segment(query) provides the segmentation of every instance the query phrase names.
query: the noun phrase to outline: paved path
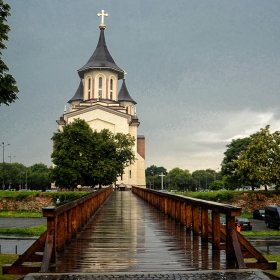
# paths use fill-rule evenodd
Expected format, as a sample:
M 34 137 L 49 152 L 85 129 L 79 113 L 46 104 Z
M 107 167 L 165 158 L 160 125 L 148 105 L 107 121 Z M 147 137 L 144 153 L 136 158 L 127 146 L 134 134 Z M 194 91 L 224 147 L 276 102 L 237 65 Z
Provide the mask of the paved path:
M 10 236 L 6 236 L 2 235 L 1 237 L 0 235 L 0 253 L 11 254 L 21 254 L 25 252 L 35 241 L 38 237 L 26 237 Z M 6 218 L 0 217 L 0 228 L 24 228 L 42 225 L 47 223 L 45 218 Z
M 6 218 L 0 217 L 0 228 L 24 228 L 42 225 L 47 223 L 45 218 Z
M 25 277 L 24 280 L 94 280 L 92 279 L 101 280 L 129 280 L 127 279 L 136 280 L 189 280 L 200 280 L 204 279 L 215 280 L 222 280 L 220 279 L 229 280 L 275 280 L 275 278 L 270 278 L 261 271 L 257 270 L 242 270 L 238 271 L 234 270 L 235 271 L 208 271 L 186 272 L 181 272 L 167 271 L 151 273 L 144 273 L 140 272 L 136 273 L 119 273 L 115 274 L 111 273 L 101 274 L 60 274 L 56 275 L 52 274 L 43 276 L 38 274 L 33 274 Z

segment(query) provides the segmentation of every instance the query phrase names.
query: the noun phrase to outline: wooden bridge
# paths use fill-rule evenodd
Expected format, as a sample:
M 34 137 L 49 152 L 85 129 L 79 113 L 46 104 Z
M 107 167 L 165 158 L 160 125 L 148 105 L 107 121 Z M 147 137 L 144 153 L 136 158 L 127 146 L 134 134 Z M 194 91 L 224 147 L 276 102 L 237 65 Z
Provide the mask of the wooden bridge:
M 3 274 L 25 274 L 39 272 L 43 274 L 48 272 L 63 273 L 113 272 L 146 271 L 175 271 L 237 269 L 255 268 L 262 269 L 276 269 L 276 262 L 269 262 L 239 233 L 235 229 L 235 217 L 241 214 L 241 208 L 228 205 L 159 192 L 135 187 L 130 191 L 115 191 L 110 187 L 90 194 L 75 201 L 55 207 L 48 207 L 43 209 L 43 216 L 47 218 L 47 231 L 12 264 L 3 266 Z M 226 228 L 220 224 L 220 213 L 226 214 Z M 254 258 L 253 262 L 246 262 L 243 258 Z

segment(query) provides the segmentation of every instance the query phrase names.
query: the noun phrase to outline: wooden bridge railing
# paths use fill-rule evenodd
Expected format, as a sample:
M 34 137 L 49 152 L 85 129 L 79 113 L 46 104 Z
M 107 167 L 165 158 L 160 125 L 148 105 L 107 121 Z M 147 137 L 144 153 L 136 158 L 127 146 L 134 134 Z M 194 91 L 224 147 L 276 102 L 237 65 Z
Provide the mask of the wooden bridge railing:
M 50 264 L 56 262 L 56 253 L 65 250 L 65 245 L 71 241 L 99 208 L 105 201 L 113 191 L 112 187 L 109 188 L 103 189 L 93 192 L 74 201 L 58 206 L 50 206 L 42 209 L 43 213 L 43 217 L 47 217 L 47 230 L 21 255 L 18 258 L 13 264 L 5 265 L 2 268 L 2 274 L 25 274 L 39 272 L 48 272 Z M 30 263 L 41 263 L 41 265 L 29 264 L 23 264 L 27 262 Z
M 183 196 L 170 194 L 148 189 L 133 187 L 131 191 L 173 219 L 185 226 L 187 230 L 192 230 L 194 235 L 201 236 L 201 240 L 212 242 L 212 249 L 226 250 L 227 259 L 235 259 L 238 268 L 257 268 L 267 270 L 273 270 L 277 269 L 277 262 L 268 262 L 263 255 L 252 246 L 235 228 L 235 216 L 241 216 L 241 208 L 230 205 L 202 200 Z M 225 214 L 226 218 L 226 228 L 220 222 L 220 214 Z M 257 260 L 254 262 L 246 262 L 245 264 L 244 258 L 253 258 Z

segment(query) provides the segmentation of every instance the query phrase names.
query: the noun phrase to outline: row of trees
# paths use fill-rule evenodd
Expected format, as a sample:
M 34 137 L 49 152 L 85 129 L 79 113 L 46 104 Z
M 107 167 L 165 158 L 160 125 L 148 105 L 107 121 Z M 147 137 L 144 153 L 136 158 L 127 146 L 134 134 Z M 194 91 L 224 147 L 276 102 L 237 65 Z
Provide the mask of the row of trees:
M 52 138 L 54 142 L 54 151 L 51 156 L 55 167 L 48 168 L 45 164 L 36 164 L 30 167 L 26 167 L 22 164 L 18 163 L 5 163 L 4 168 L 4 173 L 5 189 L 22 189 L 26 188 L 31 189 L 43 189 L 50 188 L 51 182 L 55 182 L 57 187 L 71 189 L 79 185 L 86 186 L 96 186 L 109 185 L 117 181 L 117 177 L 122 176 L 124 168 L 135 161 L 135 156 L 132 149 L 134 145 L 135 139 L 131 135 L 119 133 L 114 134 L 105 128 L 101 132 L 93 131 L 85 121 L 80 119 L 76 119 L 70 124 L 64 126 L 62 130 L 55 133 Z M 2 163 L 0 173 L 3 174 L 3 165 Z M 4 179 L 0 177 L 2 182 Z
M 221 180 L 221 174 L 212 169 L 202 170 L 197 170 L 192 173 L 188 170 L 184 170 L 177 167 L 172 169 L 168 172 L 164 167 L 159 167 L 152 165 L 146 169 L 146 184 L 148 188 L 159 189 L 163 188 L 166 189 L 187 190 L 192 191 L 209 189 L 215 181 Z M 161 179 L 163 174 L 164 179 Z
M 234 189 L 246 186 L 251 186 L 253 190 L 263 184 L 266 190 L 268 186 L 274 185 L 276 189 L 279 189 L 280 183 L 280 132 L 276 131 L 272 133 L 269 129 L 269 124 L 266 127 L 248 137 L 236 139 L 233 139 L 230 144 L 226 145 L 227 148 L 224 154 L 225 156 L 221 164 L 221 173 L 210 169 L 204 170 L 197 170 L 191 173 L 187 170 L 183 170 L 177 167 L 168 172 L 164 167 L 157 167 L 153 165 L 146 169 L 146 175 L 147 187 L 161 189 L 161 174 L 165 175 L 164 182 L 164 188 L 172 188 L 181 190 L 218 189 L 224 188 L 229 189 Z
M 49 176 L 49 172 L 50 168 L 46 165 L 42 163 L 38 163 L 28 167 L 20 163 L 14 162 L 16 163 L 5 163 L 4 168 L 4 175 L 5 189 L 25 189 L 27 188 L 33 190 L 45 190 L 50 188 L 51 182 Z M 1 162 L 0 167 L 0 173 L 1 187 L 3 180 L 3 165 Z
M 114 134 L 107 130 L 99 132 L 93 131 L 85 121 L 78 119 L 53 135 L 54 149 L 52 156 L 56 168 L 49 168 L 41 163 L 28 167 L 18 163 L 5 163 L 4 177 L 6 188 L 16 188 L 45 189 L 50 187 L 51 182 L 55 181 L 57 186 L 64 188 L 70 188 L 79 185 L 95 186 L 108 185 L 115 182 L 124 172 L 124 168 L 135 160 L 132 150 L 135 141 L 130 135 Z M 226 188 L 231 189 L 239 188 L 246 185 L 251 185 L 253 190 L 256 186 L 262 185 L 266 187 L 273 184 L 279 189 L 280 171 L 280 131 L 270 132 L 268 125 L 258 132 L 241 139 L 235 139 L 227 146 L 221 166 L 221 172 L 212 169 L 198 170 L 191 172 L 176 167 L 168 172 L 164 167 L 151 166 L 146 169 L 146 179 L 147 187 L 157 189 L 165 188 L 190 191 Z M 0 163 L 0 178 L 2 183 L 3 167 Z

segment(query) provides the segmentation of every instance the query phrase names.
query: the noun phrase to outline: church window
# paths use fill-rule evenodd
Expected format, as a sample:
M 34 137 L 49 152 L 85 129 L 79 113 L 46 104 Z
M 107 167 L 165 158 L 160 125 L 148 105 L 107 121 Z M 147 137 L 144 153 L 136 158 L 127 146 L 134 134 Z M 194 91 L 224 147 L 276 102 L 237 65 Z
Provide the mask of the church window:
M 91 79 L 89 77 L 88 82 L 88 90 L 92 89 L 91 88 Z
M 129 174 L 129 178 L 132 178 L 132 173 L 130 169 Z
M 113 79 L 110 79 L 110 99 L 113 99 Z
M 91 78 L 89 78 L 88 81 L 88 99 L 90 99 L 90 95 L 91 85 Z
M 99 77 L 99 84 L 98 97 L 101 98 L 102 98 L 102 77 Z

